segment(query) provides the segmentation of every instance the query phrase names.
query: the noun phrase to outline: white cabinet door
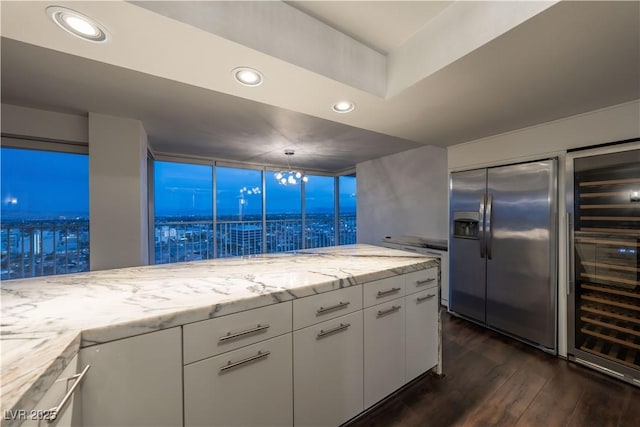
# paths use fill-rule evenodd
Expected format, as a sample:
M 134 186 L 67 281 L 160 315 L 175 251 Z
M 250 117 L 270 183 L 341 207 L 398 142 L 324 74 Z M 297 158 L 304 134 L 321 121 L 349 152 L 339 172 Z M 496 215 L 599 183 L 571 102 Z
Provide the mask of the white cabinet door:
M 175 426 L 182 425 L 182 376 L 181 327 L 173 328 L 98 345 L 82 349 L 80 353 L 80 366 L 91 365 L 82 386 L 82 426 L 90 426 L 130 427 L 137 426 Z
M 371 406 L 403 385 L 405 374 L 405 316 L 404 297 L 377 305 L 363 310 L 364 320 L 364 403 L 365 409 Z
M 293 422 L 292 357 L 292 333 L 290 333 L 184 366 L 184 393 L 185 427 L 198 426 L 291 426 Z
M 294 423 L 296 427 L 307 426 L 337 426 L 363 411 L 363 327 L 362 310 L 357 312 L 340 317 L 296 331 L 293 335 L 294 357 Z
M 76 398 L 76 393 L 80 393 L 79 384 L 75 389 L 75 391 L 61 410 L 54 416 L 50 410 L 56 407 L 62 402 L 63 398 L 77 380 L 72 378 L 81 371 L 78 366 L 78 358 L 76 355 L 59 376 L 49 388 L 38 404 L 32 410 L 22 414 L 16 414 L 21 419 L 26 419 L 20 426 L 27 427 L 45 426 L 56 427 L 62 427 L 81 426 L 79 399 Z M 7 417 L 7 413 L 5 413 L 5 420 Z
M 439 345 L 438 334 L 438 288 L 434 287 L 405 297 L 406 315 L 406 382 L 410 381 L 438 364 L 438 349 Z

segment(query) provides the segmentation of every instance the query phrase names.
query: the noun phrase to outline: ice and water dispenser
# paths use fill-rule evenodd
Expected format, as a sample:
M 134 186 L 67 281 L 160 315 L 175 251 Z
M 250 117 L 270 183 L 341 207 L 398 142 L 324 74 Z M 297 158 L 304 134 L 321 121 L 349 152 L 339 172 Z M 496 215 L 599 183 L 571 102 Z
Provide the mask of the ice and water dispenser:
M 474 239 L 479 239 L 479 212 L 473 212 L 459 211 L 454 213 L 454 224 L 453 237 L 457 238 Z

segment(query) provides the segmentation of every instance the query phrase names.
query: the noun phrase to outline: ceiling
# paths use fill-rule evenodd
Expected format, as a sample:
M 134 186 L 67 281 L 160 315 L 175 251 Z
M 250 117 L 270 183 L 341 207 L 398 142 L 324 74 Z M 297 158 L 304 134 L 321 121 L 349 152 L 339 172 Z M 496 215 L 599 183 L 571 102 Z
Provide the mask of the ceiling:
M 386 55 L 395 50 L 408 40 L 426 24 L 443 10 L 455 2 L 451 1 L 287 1 L 286 3 L 379 52 Z
M 45 15 L 46 2 L 2 2 L 1 102 L 79 114 L 97 112 L 142 120 L 155 152 L 268 164 L 282 164 L 284 148 L 296 149 L 295 166 L 336 173 L 360 162 L 428 144 L 444 147 L 640 98 L 640 2 L 339 2 L 69 2 L 70 7 L 96 19 L 108 28 L 113 38 L 104 45 L 89 44 L 60 31 Z M 230 78 L 232 68 L 249 65 L 262 70 L 266 82 L 257 88 L 241 87 Z M 332 113 L 331 104 L 341 99 L 355 100 L 356 110 L 348 115 Z

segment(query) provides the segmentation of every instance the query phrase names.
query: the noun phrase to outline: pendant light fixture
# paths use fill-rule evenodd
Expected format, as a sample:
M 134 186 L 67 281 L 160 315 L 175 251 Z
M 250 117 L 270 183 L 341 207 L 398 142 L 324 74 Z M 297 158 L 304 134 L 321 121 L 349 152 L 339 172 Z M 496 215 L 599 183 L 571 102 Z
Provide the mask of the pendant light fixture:
M 303 172 L 295 170 L 292 170 L 289 159 L 295 154 L 294 150 L 288 149 L 283 152 L 287 157 L 287 164 L 288 170 L 284 171 L 277 172 L 274 176 L 277 182 L 282 185 L 295 185 L 301 182 L 308 182 L 308 176 Z

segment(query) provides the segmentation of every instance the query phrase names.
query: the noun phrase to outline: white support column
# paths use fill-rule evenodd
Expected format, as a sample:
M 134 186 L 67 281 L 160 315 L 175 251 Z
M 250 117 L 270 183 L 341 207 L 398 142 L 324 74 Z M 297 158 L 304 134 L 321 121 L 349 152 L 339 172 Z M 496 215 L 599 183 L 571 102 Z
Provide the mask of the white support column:
M 93 113 L 89 113 L 90 205 L 90 270 L 97 270 L 144 265 L 148 264 L 148 215 L 147 192 L 147 135 L 142 123 L 137 120 Z

